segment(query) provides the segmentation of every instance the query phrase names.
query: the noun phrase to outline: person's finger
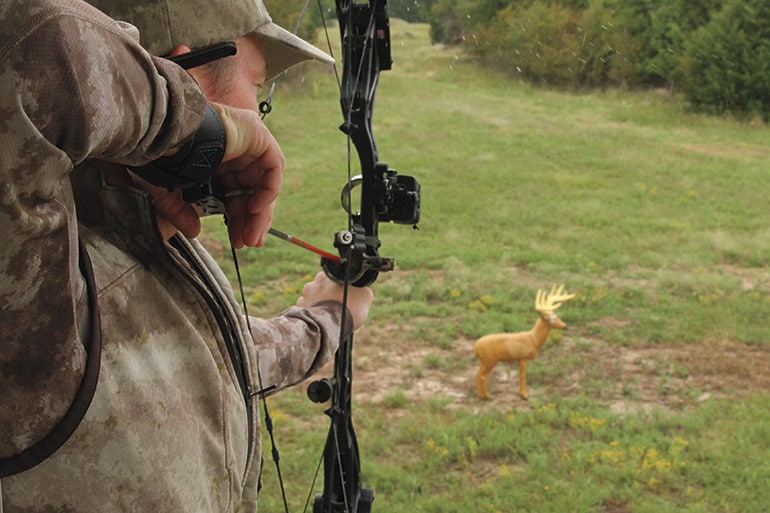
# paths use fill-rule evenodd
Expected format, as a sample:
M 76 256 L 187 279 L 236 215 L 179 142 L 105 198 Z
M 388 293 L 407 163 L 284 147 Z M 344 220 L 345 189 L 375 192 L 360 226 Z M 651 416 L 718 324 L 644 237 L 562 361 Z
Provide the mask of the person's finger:
M 265 208 L 271 208 L 278 196 L 282 185 L 282 177 L 283 175 L 282 170 L 274 169 L 266 169 L 263 174 L 259 188 L 252 194 L 249 200 L 249 211 L 254 214 L 257 214 Z
M 151 195 L 153 199 L 154 206 L 158 216 L 164 219 L 184 235 L 189 238 L 193 238 L 199 235 L 201 228 L 199 216 L 191 204 L 184 201 L 180 190 L 176 190 L 170 191 L 164 187 L 153 185 L 140 177 L 134 173 L 130 173 L 130 177 L 134 184 L 138 187 Z
M 258 247 L 260 247 L 264 244 L 267 233 L 272 223 L 274 204 L 273 202 L 266 208 L 262 209 L 259 213 L 251 215 L 245 228 L 245 240 L 251 245 Z
M 248 207 L 250 199 L 245 195 L 230 198 L 227 205 L 228 221 L 228 231 L 231 242 L 236 249 L 244 246 L 261 247 L 264 243 L 268 231 L 272 222 L 274 207 L 274 203 L 269 204 L 263 208 L 256 214 L 250 212 Z
M 248 199 L 244 196 L 239 196 L 228 199 L 227 204 L 227 223 L 228 233 L 231 244 L 234 248 L 239 249 L 246 244 L 244 236 L 244 228 L 247 222 L 245 215 Z

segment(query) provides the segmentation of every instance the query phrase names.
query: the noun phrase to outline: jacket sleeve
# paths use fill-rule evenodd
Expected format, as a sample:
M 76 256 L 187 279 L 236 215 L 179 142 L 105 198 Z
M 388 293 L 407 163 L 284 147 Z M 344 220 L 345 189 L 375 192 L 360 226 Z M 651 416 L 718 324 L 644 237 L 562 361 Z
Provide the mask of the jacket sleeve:
M 66 412 L 82 378 L 84 363 L 84 343 L 79 339 L 89 311 L 84 305 L 84 282 L 78 268 L 77 222 L 69 176 L 75 165 L 86 159 L 97 158 L 132 164 L 146 163 L 183 140 L 200 125 L 206 100 L 192 79 L 177 66 L 148 55 L 137 43 L 135 28 L 114 21 L 81 0 L 10 0 L 0 2 L 0 211 L 0 397 L 0 458 L 35 443 Z
M 342 307 L 338 302 L 324 302 L 309 308 L 290 307 L 279 316 L 271 319 L 250 318 L 252 336 L 256 344 L 257 356 L 262 388 L 276 386 L 279 390 L 298 383 L 314 374 L 331 359 L 339 344 Z M 352 331 L 351 317 L 348 313 L 344 335 L 349 335 Z
M 0 55 L 3 77 L 3 110 L 12 117 L 26 121 L 23 126 L 14 128 L 27 144 L 40 145 L 46 143 L 50 146 L 41 151 L 39 159 L 53 159 L 55 166 L 44 166 L 43 172 L 55 167 L 68 171 L 88 157 L 133 164 L 147 163 L 180 142 L 200 125 L 205 105 L 205 98 L 194 80 L 178 66 L 164 59 L 150 56 L 138 45 L 139 32 L 128 24 L 116 22 L 84 2 L 73 0 L 31 0 L 28 5 L 21 1 L 11 1 L 9 6 L 0 7 L 5 44 Z M 28 14 L 21 19 L 12 11 L 13 7 Z M 37 173 L 36 182 L 49 178 L 48 173 Z

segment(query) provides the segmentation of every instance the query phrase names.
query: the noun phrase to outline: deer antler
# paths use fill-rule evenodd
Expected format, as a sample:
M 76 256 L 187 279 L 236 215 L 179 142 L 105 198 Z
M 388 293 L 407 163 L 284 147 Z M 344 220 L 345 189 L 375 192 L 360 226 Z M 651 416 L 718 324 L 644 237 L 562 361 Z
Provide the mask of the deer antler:
M 539 312 L 552 312 L 561 306 L 562 302 L 566 301 L 575 297 L 575 294 L 567 294 L 563 292 L 564 287 L 563 283 L 557 290 L 555 283 L 550 292 L 546 294 L 546 293 L 539 289 L 536 296 L 535 308 Z

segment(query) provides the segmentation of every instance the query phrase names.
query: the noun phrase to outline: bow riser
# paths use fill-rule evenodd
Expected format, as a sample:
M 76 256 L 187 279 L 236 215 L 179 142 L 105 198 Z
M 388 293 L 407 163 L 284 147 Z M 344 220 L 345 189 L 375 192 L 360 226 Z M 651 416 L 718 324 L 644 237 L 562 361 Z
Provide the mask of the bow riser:
M 387 3 L 383 0 L 371 0 L 367 3 L 337 2 L 337 14 L 340 21 L 340 33 L 342 44 L 343 66 L 340 99 L 344 122 L 340 129 L 349 136 L 357 152 L 361 168 L 361 209 L 352 215 L 352 222 L 364 227 L 366 248 L 365 254 L 376 259 L 381 245 L 378 234 L 378 222 L 383 211 L 381 204 L 382 169 L 387 170 L 387 165 L 380 165 L 372 128 L 375 95 L 381 70 L 391 68 L 389 19 L 387 13 Z M 377 271 L 368 270 L 354 281 L 357 286 L 369 285 L 377 279 Z
M 354 185 L 350 179 L 343 194 L 349 215 L 349 232 L 337 235 L 335 243 L 346 264 L 334 268 L 333 275 L 341 281 L 361 286 L 369 285 L 377 278 L 377 272 L 368 270 L 361 263 L 367 256 L 376 258 L 380 242 L 378 236 L 378 192 L 380 180 L 377 175 L 383 167 L 377 164 L 378 155 L 372 131 L 372 115 L 376 88 L 382 63 L 390 69 L 389 32 L 386 1 L 382 0 L 371 0 L 367 3 L 355 3 L 348 0 L 338 0 L 336 4 L 342 45 L 343 66 L 340 87 L 340 103 L 344 121 L 340 128 L 348 136 L 358 155 L 361 168 L 360 187 L 361 185 L 360 210 L 356 212 L 351 211 L 351 190 Z M 351 415 L 352 375 L 352 352 L 353 336 L 342 338 L 335 359 L 333 379 L 328 382 L 331 405 L 326 411 L 331 423 L 324 450 L 324 490 L 315 499 L 313 513 L 369 513 L 374 499 L 372 490 L 361 487 L 359 451 Z M 329 275 L 329 263 L 324 267 Z

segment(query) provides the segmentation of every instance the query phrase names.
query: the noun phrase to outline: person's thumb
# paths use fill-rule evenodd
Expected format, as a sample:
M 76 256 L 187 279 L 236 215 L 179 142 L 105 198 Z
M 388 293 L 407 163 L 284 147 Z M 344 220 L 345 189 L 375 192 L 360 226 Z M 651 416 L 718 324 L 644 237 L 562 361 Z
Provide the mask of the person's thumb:
M 238 108 L 212 102 L 211 105 L 220 116 L 226 135 L 226 148 L 222 161 L 225 162 L 247 154 L 254 156 L 259 156 L 268 148 L 269 142 L 265 136 L 267 132 L 258 114 L 250 110 Z

